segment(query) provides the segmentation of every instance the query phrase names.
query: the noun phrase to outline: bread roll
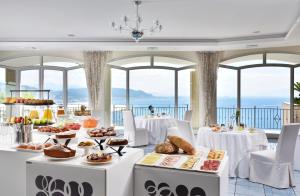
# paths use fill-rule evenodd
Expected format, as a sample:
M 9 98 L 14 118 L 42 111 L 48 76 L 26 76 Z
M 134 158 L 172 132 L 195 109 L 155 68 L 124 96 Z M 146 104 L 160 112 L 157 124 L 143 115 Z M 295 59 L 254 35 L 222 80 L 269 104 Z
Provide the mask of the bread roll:
M 193 144 L 191 144 L 182 138 L 177 136 L 168 136 L 169 141 L 176 146 L 181 149 L 189 155 L 194 155 L 196 154 L 196 150 L 195 149 L 192 145 Z
M 158 144 L 156 145 L 155 150 L 156 153 L 169 154 L 173 154 L 178 152 L 179 148 L 176 146 L 168 142 L 163 142 L 165 143 Z

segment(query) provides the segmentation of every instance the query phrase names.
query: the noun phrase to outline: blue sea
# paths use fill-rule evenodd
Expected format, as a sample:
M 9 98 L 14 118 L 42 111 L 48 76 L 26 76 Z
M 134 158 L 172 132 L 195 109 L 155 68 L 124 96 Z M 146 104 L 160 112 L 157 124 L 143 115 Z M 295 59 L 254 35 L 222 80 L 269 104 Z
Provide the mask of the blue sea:
M 283 123 L 283 119 L 285 119 L 288 114 L 287 111 L 281 109 L 284 102 L 289 102 L 289 98 L 285 97 L 243 97 L 241 100 L 241 122 L 249 127 L 253 127 L 265 129 L 280 129 Z M 160 113 L 164 112 L 172 116 L 175 114 L 175 110 L 171 109 L 161 108 L 162 107 L 174 107 L 174 97 L 151 97 L 149 98 L 130 98 L 130 104 L 136 116 L 141 116 L 150 114 L 147 108 L 150 104 L 155 107 L 155 112 Z M 217 120 L 219 124 L 235 123 L 236 105 L 236 98 L 226 97 L 218 97 L 217 102 Z M 178 118 L 182 119 L 185 111 L 190 107 L 190 101 L 188 97 L 179 97 L 179 101 Z M 113 105 L 123 106 L 127 104 L 124 98 L 113 98 L 112 101 Z M 112 115 L 116 125 L 121 123 L 122 114 L 116 110 Z
M 289 102 L 289 98 L 287 97 L 242 97 L 241 102 L 241 107 L 245 108 L 254 107 L 254 106 L 259 107 L 264 107 L 262 108 L 269 107 L 275 107 L 273 108 L 281 107 L 284 102 Z M 158 97 L 142 98 L 138 98 L 134 97 L 130 99 L 130 105 L 143 107 L 141 106 L 147 106 L 151 105 L 159 107 L 166 106 L 175 106 L 174 97 Z M 232 108 L 236 107 L 237 98 L 227 97 L 218 97 L 217 102 L 217 107 L 228 107 Z M 126 105 L 126 101 L 125 98 L 121 97 L 113 97 L 112 100 L 112 104 L 115 105 Z M 190 105 L 190 101 L 189 97 L 179 97 L 178 102 L 179 102 L 179 106 L 183 106 Z

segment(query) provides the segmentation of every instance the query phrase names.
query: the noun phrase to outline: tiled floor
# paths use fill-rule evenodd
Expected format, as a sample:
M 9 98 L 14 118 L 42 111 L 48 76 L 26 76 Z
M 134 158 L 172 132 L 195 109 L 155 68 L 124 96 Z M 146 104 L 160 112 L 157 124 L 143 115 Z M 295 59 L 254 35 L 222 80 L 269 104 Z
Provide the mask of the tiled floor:
M 228 192 L 229 190 L 228 196 L 300 196 L 300 172 L 294 171 L 296 183 L 296 187 L 287 189 L 277 189 L 264 185 L 256 183 L 251 182 L 247 179 L 235 178 L 229 178 L 229 185 Z M 145 152 L 145 154 L 153 151 L 154 147 L 154 145 L 150 145 L 148 146 L 143 148 Z M 270 143 L 269 148 L 272 149 L 276 148 L 276 143 Z

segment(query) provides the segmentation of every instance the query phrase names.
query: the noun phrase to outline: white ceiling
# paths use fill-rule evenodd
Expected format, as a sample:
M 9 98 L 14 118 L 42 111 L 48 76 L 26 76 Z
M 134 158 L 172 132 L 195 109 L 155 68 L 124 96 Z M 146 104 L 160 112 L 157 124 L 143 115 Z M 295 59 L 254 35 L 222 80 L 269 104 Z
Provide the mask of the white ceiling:
M 162 32 L 152 35 L 146 34 L 142 42 L 137 44 L 132 41 L 126 32 L 121 34 L 112 30 L 109 25 L 111 21 L 120 22 L 120 18 L 125 15 L 134 16 L 134 7 L 130 0 L 42 0 L 0 0 L 0 50 L 30 50 L 34 47 L 47 50 L 56 49 L 82 50 L 95 49 L 120 50 L 144 50 L 150 47 L 156 47 L 160 50 L 218 50 L 257 47 L 265 47 L 295 45 L 300 45 L 300 0 L 171 0 L 144 0 L 141 9 L 141 14 L 144 19 L 143 23 L 146 27 L 150 26 L 155 19 L 159 19 L 164 28 Z M 67 34 L 75 34 L 75 37 L 68 37 Z M 252 33 L 259 30 L 261 33 Z

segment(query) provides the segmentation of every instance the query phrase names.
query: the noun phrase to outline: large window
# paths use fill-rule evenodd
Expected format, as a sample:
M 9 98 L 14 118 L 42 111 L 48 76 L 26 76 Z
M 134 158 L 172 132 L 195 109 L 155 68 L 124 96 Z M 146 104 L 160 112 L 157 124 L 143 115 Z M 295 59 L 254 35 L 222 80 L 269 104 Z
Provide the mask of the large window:
M 289 101 L 289 90 L 290 72 L 288 68 L 264 67 L 260 67 L 258 68 L 244 69 L 241 73 L 241 103 L 242 107 L 255 107 L 253 106 L 262 107 L 281 107 L 284 102 Z
M 112 96 L 112 104 L 118 106 L 123 106 L 123 108 L 126 104 L 126 71 L 117 69 L 111 69 L 111 78 Z
M 175 102 L 174 95 L 174 79 L 175 75 L 174 71 L 170 70 L 156 69 L 143 69 L 139 70 L 134 70 L 130 71 L 130 104 L 136 106 L 146 106 L 150 105 L 157 106 L 174 106 Z
M 63 73 L 62 71 L 50 70 L 45 70 L 44 73 L 44 89 L 51 90 L 50 94 L 50 98 L 53 99 L 56 104 L 62 105 L 63 103 Z
M 189 69 L 186 70 L 178 71 L 178 104 L 179 106 L 190 105 L 190 97 L 191 77 L 190 78 L 191 70 Z
M 81 69 L 76 69 L 68 71 L 68 105 L 76 105 L 80 104 L 87 105 L 88 101 L 88 94 L 87 87 L 86 83 L 85 72 L 83 68 L 79 68 Z
M 39 88 L 39 70 L 27 70 L 25 71 L 21 71 L 20 89 L 23 90 L 38 90 Z M 38 93 L 30 92 L 22 92 L 21 95 L 21 97 L 26 98 L 38 98 L 39 96 L 39 94 Z
M 223 68 L 219 68 L 218 70 L 217 89 L 217 106 L 220 107 L 236 107 L 237 103 L 237 71 L 235 70 Z

